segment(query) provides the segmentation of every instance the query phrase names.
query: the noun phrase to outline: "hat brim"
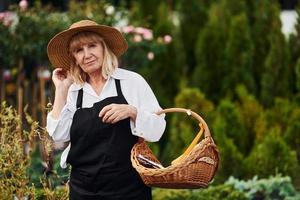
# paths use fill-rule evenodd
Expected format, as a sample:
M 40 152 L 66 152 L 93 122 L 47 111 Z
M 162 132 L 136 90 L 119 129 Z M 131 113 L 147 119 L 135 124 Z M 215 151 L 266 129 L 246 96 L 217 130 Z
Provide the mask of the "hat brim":
M 100 35 L 104 40 L 107 45 L 114 54 L 118 57 L 125 53 L 128 48 L 128 45 L 122 34 L 115 28 L 109 26 L 101 25 L 92 25 L 88 26 L 78 27 L 63 31 L 57 34 L 52 38 L 48 44 L 47 49 L 48 58 L 52 64 L 55 68 L 62 68 L 66 70 L 69 70 L 71 62 L 71 58 L 68 52 L 68 46 L 71 38 L 76 34 L 83 31 L 87 31 L 94 32 Z

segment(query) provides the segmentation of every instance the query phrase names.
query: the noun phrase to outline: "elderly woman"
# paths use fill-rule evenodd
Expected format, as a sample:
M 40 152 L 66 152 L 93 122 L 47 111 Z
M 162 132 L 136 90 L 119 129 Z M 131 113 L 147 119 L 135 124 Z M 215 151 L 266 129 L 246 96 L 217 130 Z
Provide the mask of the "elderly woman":
M 146 200 L 151 199 L 151 189 L 144 184 L 138 174 L 133 168 L 130 161 L 130 151 L 140 136 L 148 141 L 158 141 L 164 132 L 165 126 L 164 116 L 159 116 L 154 113 L 161 110 L 156 98 L 146 81 L 138 73 L 119 68 L 117 58 L 127 50 L 127 44 L 121 33 L 115 28 L 98 24 L 89 20 L 83 20 L 72 24 L 70 28 L 55 35 L 48 44 L 48 57 L 55 68 L 53 72 L 52 79 L 55 86 L 55 97 L 52 110 L 47 117 L 47 130 L 55 142 L 71 142 L 61 155 L 61 167 L 65 168 L 68 162 L 71 166 L 70 185 L 70 199 L 79 200 L 95 199 L 108 200 Z

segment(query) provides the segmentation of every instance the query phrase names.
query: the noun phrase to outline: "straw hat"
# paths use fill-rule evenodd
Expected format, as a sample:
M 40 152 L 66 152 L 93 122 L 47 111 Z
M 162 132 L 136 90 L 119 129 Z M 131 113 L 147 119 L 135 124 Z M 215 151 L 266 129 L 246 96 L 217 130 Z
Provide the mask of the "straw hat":
M 111 50 L 117 57 L 121 56 L 127 50 L 128 46 L 126 41 L 120 32 L 115 28 L 108 26 L 100 25 L 93 21 L 89 20 L 82 20 L 72 24 L 69 29 L 63 31 L 57 34 L 52 38 L 48 44 L 47 49 L 47 53 L 50 61 L 54 67 L 64 68 L 65 70 L 69 70 L 71 62 L 71 57 L 68 52 L 69 45 L 70 39 L 71 41 L 72 36 L 82 31 L 88 31 L 97 33 L 103 38 L 107 45 Z

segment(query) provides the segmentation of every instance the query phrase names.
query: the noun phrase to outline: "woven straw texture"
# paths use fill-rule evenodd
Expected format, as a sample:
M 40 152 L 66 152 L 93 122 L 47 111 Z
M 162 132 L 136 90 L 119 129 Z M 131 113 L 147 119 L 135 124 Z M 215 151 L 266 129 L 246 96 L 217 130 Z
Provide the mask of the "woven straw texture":
M 180 161 L 174 162 L 168 167 L 156 169 L 157 168 L 147 168 L 140 163 L 138 159 L 138 155 L 142 155 L 150 160 L 160 164 L 159 160 L 158 160 L 142 138 L 133 146 L 131 153 L 131 161 L 133 166 L 137 171 L 146 185 L 154 187 L 182 189 L 187 189 L 206 188 L 213 178 L 217 170 L 219 162 L 219 152 L 211 136 L 207 125 L 203 119 L 197 114 L 189 110 L 181 108 L 170 108 L 162 111 L 158 114 L 170 112 L 185 112 L 189 115 L 191 115 L 197 119 L 200 123 L 200 127 L 203 127 L 205 137 L 199 142 L 191 147 L 190 151 L 186 152 L 180 157 Z

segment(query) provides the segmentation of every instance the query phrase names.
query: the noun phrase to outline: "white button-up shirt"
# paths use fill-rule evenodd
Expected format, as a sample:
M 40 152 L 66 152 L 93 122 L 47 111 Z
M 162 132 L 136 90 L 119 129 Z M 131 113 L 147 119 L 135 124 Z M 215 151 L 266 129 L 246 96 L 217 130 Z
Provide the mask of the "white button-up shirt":
M 92 107 L 94 103 L 98 102 L 108 97 L 117 96 L 117 92 L 114 80 L 119 78 L 122 92 L 129 105 L 134 106 L 137 110 L 137 114 L 135 123 L 131 119 L 130 125 L 132 134 L 143 138 L 147 141 L 154 142 L 159 140 L 165 129 L 166 123 L 164 117 L 166 115 L 157 115 L 154 113 L 162 110 L 153 92 L 148 84 L 142 76 L 134 72 L 119 68 L 117 68 L 111 76 L 107 80 L 99 96 L 97 95 L 90 84 L 85 82 L 83 85 L 73 83 L 70 87 L 68 93 L 66 105 L 63 108 L 58 119 L 54 119 L 49 111 L 47 118 L 47 124 L 46 129 L 55 142 L 66 142 L 70 140 L 70 129 L 72 122 L 73 116 L 76 110 L 76 104 L 78 92 L 83 87 L 83 98 L 82 107 Z M 71 145 L 70 143 L 62 154 L 60 164 L 62 168 L 66 168 L 66 161 Z

